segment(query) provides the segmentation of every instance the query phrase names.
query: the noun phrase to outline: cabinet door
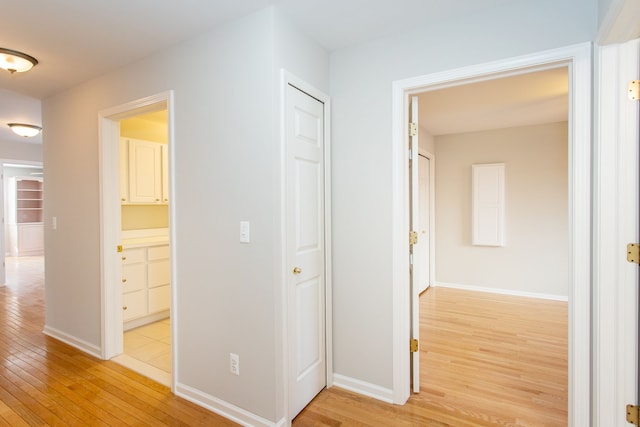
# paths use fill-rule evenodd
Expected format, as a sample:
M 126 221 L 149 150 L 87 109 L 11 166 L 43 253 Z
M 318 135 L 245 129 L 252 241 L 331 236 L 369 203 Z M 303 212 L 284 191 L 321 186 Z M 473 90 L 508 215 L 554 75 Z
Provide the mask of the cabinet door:
M 161 145 L 153 142 L 130 139 L 128 148 L 129 157 L 129 201 L 133 203 L 160 203 L 162 195 L 161 182 Z
M 169 260 L 163 260 L 159 261 L 149 262 L 147 271 L 148 275 L 148 287 L 150 288 L 169 284 L 170 280 L 170 271 Z
M 126 293 L 147 288 L 146 287 L 146 263 L 139 263 L 137 264 L 123 265 L 123 269 L 122 286 L 123 293 Z
M 147 313 L 147 303 L 146 298 L 147 294 L 146 290 L 142 290 L 138 291 L 132 292 L 123 295 L 123 320 L 125 321 L 129 320 L 146 315 Z
M 170 308 L 170 285 L 164 285 L 153 289 L 149 289 L 149 313 L 166 310 Z
M 162 203 L 168 203 L 169 199 L 169 182 L 168 159 L 168 145 L 164 143 L 161 147 L 161 151 L 162 163 L 161 167 L 162 177 Z

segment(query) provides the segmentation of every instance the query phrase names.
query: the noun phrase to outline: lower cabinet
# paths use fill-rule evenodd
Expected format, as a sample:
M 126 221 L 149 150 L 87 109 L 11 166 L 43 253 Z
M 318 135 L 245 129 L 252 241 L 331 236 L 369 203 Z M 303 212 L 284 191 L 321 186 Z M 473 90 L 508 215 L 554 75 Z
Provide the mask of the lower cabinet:
M 168 245 L 151 246 L 126 249 L 122 252 L 123 269 L 122 285 L 123 293 L 123 320 L 125 324 L 125 330 L 168 317 L 170 305 L 170 274 L 169 251 Z

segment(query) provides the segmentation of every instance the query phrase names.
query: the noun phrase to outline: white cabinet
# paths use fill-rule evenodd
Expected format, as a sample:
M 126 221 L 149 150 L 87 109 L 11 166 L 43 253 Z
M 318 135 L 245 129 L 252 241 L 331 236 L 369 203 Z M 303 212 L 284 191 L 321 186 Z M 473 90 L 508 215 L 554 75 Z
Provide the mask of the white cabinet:
M 123 272 L 122 282 L 123 296 L 123 320 L 125 324 L 125 329 L 135 327 L 167 317 L 170 306 L 170 278 L 169 245 L 153 245 L 126 249 L 122 252 Z
M 41 178 L 12 177 L 8 180 L 7 193 L 7 208 L 8 212 L 7 225 L 9 246 L 8 250 L 11 256 L 34 255 L 41 255 L 44 251 L 43 202 L 43 182 Z
M 122 138 L 120 147 L 121 193 L 121 200 L 123 204 L 167 204 L 169 199 L 168 194 L 168 145 L 150 141 Z

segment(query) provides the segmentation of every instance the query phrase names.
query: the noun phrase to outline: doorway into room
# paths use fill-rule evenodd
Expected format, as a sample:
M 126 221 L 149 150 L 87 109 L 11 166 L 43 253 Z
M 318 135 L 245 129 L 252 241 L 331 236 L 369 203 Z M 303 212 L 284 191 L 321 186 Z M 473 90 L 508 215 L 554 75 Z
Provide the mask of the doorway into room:
M 569 111 L 567 127 L 568 141 L 568 197 L 568 234 L 566 247 L 568 254 L 568 289 L 566 293 L 568 301 L 568 419 L 570 425 L 581 425 L 585 415 L 574 409 L 589 403 L 589 367 L 577 355 L 589 352 L 589 314 L 590 297 L 588 288 L 579 285 L 590 281 L 589 243 L 590 227 L 590 187 L 590 114 L 588 110 L 590 103 L 590 51 L 588 46 L 582 45 L 516 58 L 394 82 L 394 170 L 394 191 L 396 200 L 405 200 L 405 204 L 395 205 L 394 213 L 398 226 L 394 230 L 394 277 L 399 283 L 394 287 L 397 301 L 405 299 L 404 310 L 410 310 L 414 296 L 411 292 L 409 276 L 403 266 L 409 265 L 409 255 L 406 249 L 409 225 L 407 183 L 402 181 L 401 176 L 409 176 L 406 149 L 408 142 L 407 124 L 408 100 L 413 95 L 466 84 L 563 67 L 569 71 Z M 399 379 L 395 388 L 396 402 L 408 397 L 410 372 L 409 363 L 403 363 L 393 367 Z M 399 335 L 395 347 L 398 360 L 406 360 L 401 356 L 412 331 L 408 322 L 396 316 L 394 328 Z M 469 230 L 471 220 L 467 219 L 459 228 Z M 436 285 L 439 279 L 441 267 L 437 261 L 436 270 Z M 467 259 L 459 257 L 459 265 L 466 265 Z M 436 213 L 437 230 L 441 226 Z M 471 194 L 463 200 L 470 203 Z M 407 311 L 396 311 L 397 316 Z M 440 163 L 440 154 L 436 152 L 436 156 Z M 435 169 L 440 170 L 438 162 Z
M 172 386 L 174 350 L 172 296 L 175 287 L 171 235 L 172 202 L 171 195 L 171 93 L 169 92 L 101 112 L 101 146 L 103 213 L 102 230 L 103 258 L 103 305 L 105 311 L 103 349 L 104 356 L 167 386 Z

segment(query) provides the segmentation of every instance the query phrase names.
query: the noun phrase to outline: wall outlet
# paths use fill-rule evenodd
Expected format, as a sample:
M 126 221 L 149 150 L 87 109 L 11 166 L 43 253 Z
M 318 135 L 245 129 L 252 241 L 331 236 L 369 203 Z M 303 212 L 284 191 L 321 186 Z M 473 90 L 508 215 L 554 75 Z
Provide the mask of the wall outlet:
M 239 358 L 238 354 L 230 353 L 230 372 L 233 374 L 238 375 L 240 374 L 239 363 Z

